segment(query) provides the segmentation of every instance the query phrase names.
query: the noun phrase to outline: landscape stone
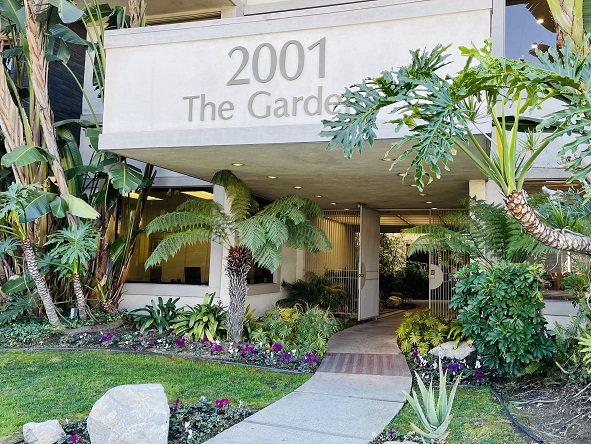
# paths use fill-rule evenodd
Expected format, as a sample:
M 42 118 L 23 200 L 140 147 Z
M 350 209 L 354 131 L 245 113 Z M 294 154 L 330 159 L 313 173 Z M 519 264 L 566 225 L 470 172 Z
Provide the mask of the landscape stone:
M 403 293 L 394 292 L 390 293 L 388 298 L 385 304 L 388 308 L 396 308 L 400 307 L 403 303 Z
M 50 420 L 48 421 L 38 423 L 32 422 L 24 424 L 23 429 L 23 437 L 25 444 L 52 444 L 56 442 L 60 436 L 64 434 L 64 431 L 57 420 Z
M 455 341 L 450 341 L 442 344 L 430 350 L 429 354 L 436 356 L 442 355 L 441 356 L 453 359 L 460 360 L 465 358 L 475 351 L 475 348 L 467 342 L 463 341 L 459 343 L 457 348 L 455 348 Z
M 87 426 L 92 444 L 167 444 L 170 412 L 167 399 L 162 384 L 141 384 L 139 385 L 124 385 L 112 388 L 95 403 L 88 417 Z

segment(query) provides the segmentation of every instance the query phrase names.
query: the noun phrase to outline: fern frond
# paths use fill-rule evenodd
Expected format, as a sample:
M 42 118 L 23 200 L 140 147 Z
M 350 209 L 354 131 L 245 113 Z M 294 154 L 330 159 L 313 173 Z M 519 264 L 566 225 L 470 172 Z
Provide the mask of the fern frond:
M 166 261 L 178 253 L 182 247 L 187 246 L 194 245 L 198 243 L 206 243 L 212 241 L 212 231 L 206 228 L 196 228 L 189 230 L 171 234 L 163 239 L 149 257 L 145 264 L 146 269 L 152 266 L 158 265 L 162 262 Z
M 268 242 L 256 251 L 252 251 L 253 261 L 259 266 L 267 269 L 272 272 L 276 271 L 280 267 L 282 258 L 281 247 L 276 246 L 273 242 Z
M 212 177 L 212 183 L 223 186 L 231 203 L 231 212 L 235 221 L 240 221 L 245 219 L 251 214 L 253 210 L 251 193 L 242 180 L 241 180 L 229 170 L 220 170 Z

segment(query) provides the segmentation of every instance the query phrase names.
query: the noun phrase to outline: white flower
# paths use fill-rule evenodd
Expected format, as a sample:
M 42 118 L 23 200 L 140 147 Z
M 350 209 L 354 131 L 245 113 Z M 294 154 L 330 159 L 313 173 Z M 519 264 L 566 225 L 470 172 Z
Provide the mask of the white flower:
M 184 425 L 185 429 L 188 430 L 190 426 L 190 422 L 185 422 Z
M 433 368 L 436 369 L 437 369 L 437 362 L 434 362 L 433 364 Z
M 475 363 L 475 368 L 477 368 L 477 369 L 481 367 L 481 364 L 479 360 L 478 359 Z

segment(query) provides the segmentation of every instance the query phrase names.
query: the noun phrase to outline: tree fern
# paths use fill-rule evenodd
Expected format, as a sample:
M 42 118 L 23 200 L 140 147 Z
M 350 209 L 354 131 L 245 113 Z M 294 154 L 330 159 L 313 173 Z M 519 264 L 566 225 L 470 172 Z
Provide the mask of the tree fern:
M 220 170 L 212 177 L 212 183 L 223 186 L 231 203 L 231 210 L 234 220 L 239 221 L 247 218 L 252 212 L 256 211 L 256 208 L 252 208 L 254 203 L 250 192 L 247 186 L 236 176 L 229 170 Z
M 169 235 L 162 240 L 151 254 L 145 264 L 145 269 L 159 264 L 162 262 L 166 261 L 177 254 L 183 246 L 187 246 L 194 245 L 198 243 L 204 243 L 212 241 L 212 231 L 206 228 L 194 228 L 181 232 L 176 232 Z

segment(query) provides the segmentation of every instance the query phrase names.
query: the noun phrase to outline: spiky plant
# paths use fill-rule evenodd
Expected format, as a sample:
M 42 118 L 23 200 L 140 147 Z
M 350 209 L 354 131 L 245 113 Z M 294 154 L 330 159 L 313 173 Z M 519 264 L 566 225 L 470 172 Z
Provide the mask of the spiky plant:
M 71 275 L 72 282 L 76 298 L 79 317 L 84 320 L 88 319 L 87 310 L 87 306 L 81 281 L 80 274 L 90 260 L 97 249 L 100 233 L 98 229 L 88 222 L 82 222 L 76 226 L 63 228 L 51 234 L 48 241 L 45 245 L 52 246 L 50 256 L 60 262 L 63 266 L 60 274 L 65 275 Z
M 473 259 L 489 264 L 503 260 L 519 263 L 525 260 L 529 257 L 543 254 L 554 250 L 537 241 L 522 230 L 518 222 L 507 214 L 504 208 L 500 205 L 474 199 L 466 200 L 466 211 L 458 211 L 442 216 L 442 225 L 436 225 L 432 224 L 406 229 L 402 232 L 424 235 L 412 242 L 408 249 L 408 256 L 418 252 L 427 252 L 448 251 L 468 255 Z
M 248 290 L 247 275 L 253 261 L 259 266 L 274 271 L 281 265 L 282 256 L 281 252 L 283 245 L 315 252 L 329 250 L 331 245 L 324 232 L 310 221 L 309 217 L 322 217 L 322 212 L 319 206 L 310 200 L 295 196 L 286 196 L 272 203 L 260 211 L 245 184 L 229 170 L 222 170 L 214 175 L 212 182 L 225 188 L 230 204 L 228 211 L 215 201 L 198 199 L 185 202 L 173 212 L 159 216 L 149 223 L 146 229 L 146 233 L 165 232 L 169 233 L 151 254 L 145 264 L 146 268 L 156 265 L 174 256 L 184 246 L 214 241 L 224 245 L 228 250 L 226 261 L 225 272 L 229 279 L 229 289 L 228 332 L 231 339 L 236 342 L 241 340 L 246 299 Z

